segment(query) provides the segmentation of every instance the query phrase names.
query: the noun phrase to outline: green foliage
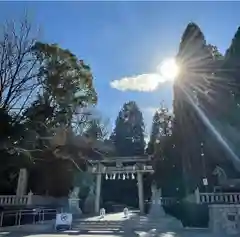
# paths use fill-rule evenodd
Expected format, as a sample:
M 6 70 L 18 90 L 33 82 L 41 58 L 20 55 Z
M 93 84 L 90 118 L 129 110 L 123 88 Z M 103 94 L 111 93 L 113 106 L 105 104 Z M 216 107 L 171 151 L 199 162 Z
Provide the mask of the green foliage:
M 218 104 L 217 111 L 218 111 L 215 122 L 217 128 L 223 135 L 229 146 L 238 157 L 240 154 L 239 144 L 240 140 L 239 134 L 240 130 L 240 125 L 239 121 L 240 113 L 240 84 L 239 80 L 240 72 L 239 68 L 240 64 L 239 62 L 240 58 L 240 28 L 238 28 L 233 38 L 230 46 L 227 50 L 222 64 L 219 72 L 218 77 L 222 79 L 221 84 L 217 87 L 217 91 L 216 104 Z M 240 164 L 235 159 L 231 157 L 233 155 L 228 154 L 228 159 L 232 160 L 235 166 L 240 167 Z M 224 106 L 219 106 L 224 104 Z
M 42 93 L 38 95 L 35 101 L 23 113 L 24 119 L 24 123 L 26 130 L 26 136 L 24 148 L 31 151 L 31 156 L 33 160 L 41 158 L 42 162 L 48 163 L 47 167 L 39 162 L 34 167 L 35 171 L 39 173 L 38 169 L 42 170 L 42 173 L 48 172 L 48 166 L 57 167 L 62 172 L 56 172 L 47 178 L 43 178 L 44 185 L 35 192 L 47 192 L 52 195 L 66 195 L 69 190 L 71 182 L 68 181 L 73 178 L 73 174 L 70 175 L 66 165 L 66 160 L 58 160 L 55 153 L 62 154 L 63 159 L 67 159 L 64 157 L 70 157 L 70 159 L 76 159 L 77 149 L 70 141 L 66 143 L 64 136 L 56 133 L 59 129 L 66 135 L 66 139 L 76 136 L 73 131 L 73 123 L 75 118 L 79 116 L 78 113 L 79 108 L 86 107 L 97 103 L 97 96 L 93 86 L 93 79 L 89 66 L 85 65 L 82 60 L 78 60 L 76 56 L 69 51 L 61 48 L 57 44 L 50 45 L 37 42 L 32 49 L 35 56 L 39 61 L 39 68 L 38 79 L 41 83 L 42 87 Z M 57 136 L 65 145 L 56 144 L 54 145 L 52 141 L 54 136 Z M 53 187 L 53 181 L 56 183 L 66 183 L 60 188 L 59 186 Z M 62 176 L 69 182 L 56 182 L 56 180 L 60 181 Z M 68 128 L 65 134 L 64 129 Z M 89 122 L 84 120 L 84 123 Z
M 62 125 L 71 128 L 74 117 L 78 116 L 78 110 L 79 108 L 88 106 L 96 103 L 97 101 L 96 93 L 93 87 L 92 76 L 89 66 L 85 65 L 82 60 L 79 61 L 76 56 L 69 51 L 61 48 L 55 44 L 50 45 L 37 42 L 32 49 L 34 55 L 38 58 L 40 67 L 39 68 L 38 78 L 41 83 L 43 93 L 38 95 L 36 99 L 24 113 L 25 120 L 25 124 L 28 128 L 29 135 L 33 130 L 37 137 L 46 137 L 54 134 L 54 129 Z
M 174 121 L 173 136 L 175 143 L 178 156 L 181 161 L 179 165 L 182 170 L 182 178 L 186 193 L 192 192 L 197 186 L 203 189 L 202 179 L 207 176 L 209 181 L 209 186 L 211 188 L 212 172 L 216 164 L 233 162 L 236 166 L 236 161 L 224 148 L 201 115 L 205 116 L 216 130 L 227 142 L 231 149 L 238 154 L 237 143 L 239 143 L 239 117 L 240 115 L 238 105 L 239 85 L 239 69 L 238 65 L 240 56 L 239 45 L 239 29 L 236 34 L 231 45 L 224 56 L 218 51 L 217 47 L 206 43 L 204 36 L 199 28 L 196 24 L 191 23 L 187 27 L 183 35 L 178 54 L 178 60 L 183 66 L 182 73 L 176 81 L 174 87 L 174 111 L 175 117 Z
M 218 61 L 221 57 L 216 47 L 211 45 L 207 45 L 204 36 L 199 27 L 195 23 L 190 23 L 183 34 L 181 43 L 179 48 L 178 59 L 183 65 L 183 71 L 177 80 L 174 86 L 174 113 L 175 117 L 174 122 L 173 135 L 178 156 L 181 162 L 178 162 L 179 167 L 182 171 L 182 180 L 185 187 L 185 193 L 192 192 L 198 186 L 202 186 L 202 180 L 206 174 L 204 164 L 206 158 L 201 156 L 202 152 L 201 143 L 205 141 L 208 129 L 196 108 L 197 106 L 207 116 L 212 116 L 211 102 L 210 98 L 215 82 L 213 80 L 216 67 L 220 65 L 215 63 L 217 59 Z
M 82 60 L 78 60 L 76 56 L 69 51 L 61 48 L 57 44 L 50 45 L 37 42 L 33 48 L 33 51 L 38 59 L 40 60 L 40 68 L 38 76 L 43 86 L 44 91 L 47 93 L 51 102 L 55 107 L 55 111 L 58 122 L 70 125 L 73 116 L 77 111 L 78 107 L 85 107 L 97 103 L 97 96 L 95 91 L 93 87 L 93 78 L 89 66 L 85 64 Z
M 0 118 L 1 122 L 0 127 L 0 138 L 1 148 L 3 148 L 6 141 L 12 138 L 16 133 L 15 129 L 14 128 L 14 124 L 13 119 L 9 114 L 4 108 L 0 108 Z
M 240 66 L 240 27 L 239 27 L 232 41 L 230 46 L 227 50 L 225 56 L 225 58 L 223 67 L 224 71 L 226 71 L 227 72 L 222 75 L 226 75 L 228 79 L 227 82 L 229 88 L 231 92 L 231 97 L 234 97 L 235 104 L 240 102 L 240 84 L 239 80 L 240 72 L 239 68 Z
M 174 138 L 172 135 L 172 131 L 173 115 L 169 113 L 168 109 L 161 105 L 160 109 L 156 111 L 153 120 L 152 131 L 147 151 L 149 154 L 153 154 L 154 179 L 159 187 L 161 187 L 163 196 L 181 196 L 182 185 L 179 176 L 181 176 L 181 170 L 179 164 L 179 160 L 177 156 L 176 148 Z
M 225 60 L 232 63 L 231 64 L 232 68 L 235 68 L 236 65 L 239 65 L 239 60 L 238 62 L 240 51 L 240 47 L 239 43 L 240 37 L 240 27 L 239 27 L 236 32 L 233 38 L 230 46 L 227 50 L 225 54 Z
M 23 157 L 32 162 L 32 166 L 29 170 L 33 169 L 35 173 L 41 173 L 47 175 L 41 179 L 43 186 L 36 190 L 37 193 L 46 193 L 48 188 L 49 194 L 58 195 L 68 192 L 69 187 L 62 187 L 66 190 L 55 190 L 59 187 L 48 186 L 52 181 L 60 180 L 61 176 L 65 176 L 68 181 L 71 179 L 67 170 L 66 161 L 58 160 L 55 154 L 56 146 L 53 146 L 52 139 L 56 134 L 56 130 L 61 126 L 73 131 L 74 119 L 78 119 L 80 115 L 78 113 L 79 108 L 86 107 L 97 104 L 97 95 L 93 85 L 93 78 L 90 67 L 80 60 L 70 51 L 62 48 L 56 44 L 50 44 L 38 42 L 31 38 L 31 29 L 29 25 L 24 22 L 21 26 L 20 32 L 16 32 L 15 29 L 10 27 L 5 33 L 3 42 L 0 43 L 1 73 L 1 83 L 0 100 L 1 104 L 0 115 L 1 120 L 0 135 L 0 150 L 1 156 L 9 157 L 6 167 L 10 164 L 15 164 L 16 168 L 23 166 L 27 166 Z M 71 156 L 70 151 L 77 153 L 71 146 L 71 149 L 64 147 L 65 157 Z M 51 167 L 62 171 L 49 174 L 47 168 Z M 16 103 L 20 106 L 19 110 L 11 110 Z M 10 159 L 12 156 L 17 157 L 21 164 L 14 159 Z M 32 177 L 32 182 L 38 182 L 40 181 Z M 20 59 L 15 62 L 11 64 L 14 59 Z M 4 190 L 7 182 L 3 182 Z M 0 169 L 0 176 L 4 173 Z M 23 104 L 18 103 L 20 98 Z M 10 38 L 13 33 L 15 38 Z M 37 87 L 38 93 L 34 93 Z M 9 64 L 8 66 L 4 60 L 5 59 Z M 63 183 L 63 181 L 55 182 L 56 183 Z M 13 190 L 9 186 L 8 190 Z M 67 181 L 66 185 L 70 186 Z
M 24 138 L 24 126 L 17 121 L 16 120 L 16 116 L 10 115 L 8 111 L 4 108 L 0 108 L 0 154 L 1 159 L 0 172 L 0 187 L 1 193 L 6 194 L 10 194 L 15 192 L 15 188 L 17 183 L 18 172 L 19 168 L 28 166 L 29 162 L 21 153 L 15 151 L 15 147 L 19 145 Z
M 223 60 L 224 58 L 225 57 L 221 54 L 216 46 L 209 44 L 208 43 L 207 47 L 211 54 L 213 59 L 215 60 L 213 61 Z
M 86 125 L 86 131 L 84 133 L 87 137 L 92 139 L 95 140 L 99 140 L 103 141 L 106 137 L 108 133 L 108 131 L 106 129 L 106 125 L 101 118 L 97 118 L 90 120 Z
M 145 149 L 143 116 L 136 103 L 132 101 L 124 104 L 117 117 L 114 130 L 109 140 L 106 139 L 106 126 L 98 119 L 93 119 L 86 115 L 80 115 L 79 111 L 97 103 L 97 94 L 94 88 L 91 68 L 70 51 L 62 48 L 58 45 L 38 42 L 31 38 L 31 26 L 23 22 L 18 33 L 14 27 L 6 27 L 0 42 L 0 69 L 1 73 L 0 108 L 0 154 L 1 158 L 0 173 L 0 190 L 7 194 L 14 192 L 18 168 L 28 166 L 30 170 L 31 189 L 39 194 L 47 194 L 59 196 L 67 194 L 73 180 L 73 166 L 66 157 L 76 157 L 79 151 L 72 143 L 71 137 L 75 138 L 77 134 L 81 134 L 96 141 L 111 141 L 115 146 L 117 156 L 132 156 L 143 155 Z M 240 113 L 240 27 L 237 31 L 224 57 L 219 51 L 217 47 L 207 43 L 201 29 L 194 23 L 190 23 L 184 31 L 179 48 L 177 60 L 180 65 L 181 72 L 174 84 L 174 100 L 173 104 L 174 116 L 169 115 L 169 111 L 162 106 L 154 115 L 151 133 L 147 153 L 154 156 L 154 178 L 162 189 L 165 196 L 181 196 L 194 190 L 197 186 L 202 188 L 202 179 L 207 176 L 210 181 L 212 169 L 219 163 L 229 166 L 229 161 L 240 168 L 240 162 L 225 150 L 203 120 L 196 108 L 200 110 L 223 137 L 236 156 L 240 156 L 239 139 L 240 125 L 239 121 Z M 67 132 L 63 134 L 63 138 L 69 141 L 61 145 L 52 143 L 52 139 L 56 134 L 59 128 Z M 64 154 L 65 160 L 61 159 L 54 153 L 57 149 Z M 75 126 L 76 122 L 83 127 L 80 133 Z
M 137 105 L 133 100 L 129 102 L 124 104 L 123 107 L 119 113 L 116 122 L 114 130 L 111 136 L 111 139 L 116 148 L 116 152 L 118 156 L 132 156 L 143 155 L 145 147 L 144 134 L 144 125 L 143 118 L 142 114 Z
M 152 127 L 151 132 L 150 138 L 147 149 L 147 153 L 151 155 L 152 154 L 154 153 L 154 146 L 156 143 L 157 139 L 159 135 L 160 126 L 159 121 L 160 120 L 158 111 L 156 111 L 153 117 Z
M 147 151 L 148 154 L 153 154 L 155 149 L 154 149 L 156 145 L 158 145 L 166 136 L 170 136 L 172 132 L 172 124 L 173 116 L 169 113 L 168 109 L 161 105 L 160 109 L 156 111 L 153 117 L 152 128 L 150 138 L 150 140 L 148 144 Z
M 209 212 L 208 205 L 206 204 L 199 204 L 182 201 L 180 202 L 169 206 L 165 206 L 164 209 L 166 213 L 173 216 L 181 221 L 184 227 L 207 228 L 208 227 L 209 219 Z
M 138 156 L 144 155 L 145 146 L 144 135 L 144 125 L 143 118 L 142 114 L 137 105 L 135 101 L 131 101 L 124 104 L 116 120 L 115 127 L 111 135 L 110 139 L 115 147 L 115 154 L 112 155 L 123 157 Z M 103 197 L 104 201 L 109 202 L 110 200 L 119 203 L 123 202 L 127 205 L 132 206 L 136 206 L 137 202 L 137 187 L 135 184 L 135 180 L 130 179 L 124 180 L 125 181 L 116 179 L 115 181 L 109 180 L 104 180 L 102 189 L 103 191 Z M 112 193 L 117 194 L 112 198 Z M 123 193 L 128 193 L 128 195 L 124 195 Z

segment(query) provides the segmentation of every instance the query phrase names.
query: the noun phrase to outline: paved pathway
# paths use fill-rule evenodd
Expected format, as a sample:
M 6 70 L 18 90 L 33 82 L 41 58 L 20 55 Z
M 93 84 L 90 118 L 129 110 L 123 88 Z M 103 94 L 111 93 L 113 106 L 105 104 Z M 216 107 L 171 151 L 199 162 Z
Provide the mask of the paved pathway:
M 107 232 L 99 233 L 95 233 L 83 234 L 74 232 L 56 233 L 15 233 L 17 232 L 9 233 L 3 233 L 5 232 L 1 233 L 0 234 L 1 237 L 68 237 L 72 236 L 77 237 L 125 237 L 129 237 L 125 235 L 120 233 L 105 233 Z M 172 232 L 159 233 L 156 237 L 220 237 L 220 236 L 214 236 L 211 234 L 204 231 L 198 231 L 194 230 L 196 231 L 190 231 L 178 233 Z M 137 237 L 138 236 L 142 237 L 146 237 L 150 236 L 143 233 L 138 233 L 140 234 L 135 236 Z M 226 236 L 222 236 L 221 237 L 225 237 Z
M 108 221 L 123 221 L 127 219 L 125 218 L 124 217 L 123 212 L 119 212 L 119 213 L 106 214 L 106 215 L 103 220 L 102 218 L 101 220 Z M 100 219 L 100 217 L 98 216 L 93 216 L 95 217 L 84 218 L 79 220 L 94 221 L 99 221 Z M 136 212 L 130 212 L 129 217 L 134 216 L 132 215 L 137 215 L 134 213 L 138 213 Z
M 75 220 L 73 224 L 73 229 L 70 231 L 57 232 L 54 230 L 50 231 L 38 232 L 33 230 L 31 231 L 17 232 L 19 231 L 0 231 L 0 236 L 3 237 L 71 237 L 69 236 L 78 237 L 140 237 L 151 237 L 151 233 L 142 232 L 138 232 L 129 234 L 125 233 L 121 227 L 126 219 L 123 215 L 123 213 L 116 213 L 114 214 L 110 214 L 106 215 L 104 219 L 100 219 L 99 217 L 91 217 L 83 219 Z M 217 237 L 212 234 L 207 230 L 184 230 L 184 229 L 177 232 L 173 232 L 169 231 L 164 233 L 158 233 L 154 236 L 158 237 Z

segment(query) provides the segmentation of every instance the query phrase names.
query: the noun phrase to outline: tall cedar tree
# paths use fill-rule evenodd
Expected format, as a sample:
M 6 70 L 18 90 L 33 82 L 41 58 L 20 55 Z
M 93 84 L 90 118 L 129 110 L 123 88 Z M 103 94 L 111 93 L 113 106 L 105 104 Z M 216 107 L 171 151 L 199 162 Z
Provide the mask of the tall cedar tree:
M 174 138 L 172 135 L 172 128 L 173 116 L 167 109 L 162 106 L 155 114 L 153 118 L 152 135 L 151 133 L 150 141 L 148 145 L 148 152 L 153 154 L 154 179 L 159 187 L 161 187 L 163 196 L 181 196 L 180 191 L 182 190 L 180 181 L 179 177 L 181 174 L 181 166 L 178 164 L 179 160 L 176 152 Z
M 172 116 L 166 108 L 162 105 L 161 105 L 160 109 L 157 110 L 154 115 L 153 118 L 152 126 L 151 131 L 150 140 L 148 144 L 147 151 L 148 154 L 153 154 L 155 145 L 159 142 L 161 138 L 171 135 L 172 129 L 171 130 L 172 122 Z
M 230 175 L 234 174 L 234 170 L 236 169 L 240 172 L 240 161 L 238 158 L 240 155 L 240 150 L 239 146 L 240 138 L 239 134 L 240 130 L 240 124 L 239 120 L 240 114 L 240 84 L 239 80 L 240 72 L 240 26 L 233 38 L 230 46 L 227 50 L 219 71 L 216 74 L 216 78 L 218 78 L 218 83 L 216 83 L 215 91 L 216 95 L 215 100 L 215 111 L 217 111 L 214 121 L 214 124 L 218 132 L 221 134 L 228 145 L 233 152 L 232 153 L 223 148 L 224 146 L 220 143 L 220 150 L 223 150 L 221 157 L 225 159 L 220 161 L 223 168 L 231 166 L 230 171 L 231 169 Z
M 198 26 L 194 23 L 190 23 L 187 27 L 183 34 L 178 53 L 177 59 L 182 69 L 181 73 L 175 82 L 174 87 L 174 111 L 175 117 L 173 134 L 176 140 L 176 149 L 178 150 L 179 158 L 182 164 L 182 176 L 185 188 L 185 194 L 193 191 L 197 186 L 201 185 L 203 177 L 205 172 L 203 164 L 202 149 L 201 144 L 204 140 L 207 129 L 201 118 L 200 118 L 195 106 L 201 107 L 202 104 L 204 104 L 203 99 L 207 87 L 207 83 L 205 79 L 207 74 L 211 73 L 211 60 L 212 56 L 207 45 L 203 34 Z
M 144 129 L 144 125 L 143 118 L 142 114 L 137 105 L 135 101 L 131 101 L 124 104 L 121 110 L 118 115 L 113 133 L 112 132 L 111 139 L 116 149 L 116 156 L 134 156 L 143 155 L 145 150 Z
M 156 111 L 153 117 L 153 120 L 152 125 L 150 138 L 147 149 L 147 153 L 150 155 L 152 155 L 154 152 L 154 146 L 156 142 L 159 137 L 160 124 L 159 122 L 160 120 L 159 111 Z

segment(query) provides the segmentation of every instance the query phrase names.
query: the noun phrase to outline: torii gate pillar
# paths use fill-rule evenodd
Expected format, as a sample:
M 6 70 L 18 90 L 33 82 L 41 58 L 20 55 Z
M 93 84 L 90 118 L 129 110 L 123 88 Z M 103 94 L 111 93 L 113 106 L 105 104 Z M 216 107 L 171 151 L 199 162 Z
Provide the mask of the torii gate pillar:
M 137 172 L 138 189 L 139 205 L 140 213 L 143 214 L 144 214 L 144 200 L 143 185 L 143 179 L 142 175 L 144 175 L 140 172 Z
M 102 176 L 100 172 L 98 174 L 97 172 L 96 181 L 96 189 L 95 204 L 95 213 L 97 213 L 98 215 L 100 208 L 100 203 L 101 187 L 101 177 L 102 179 L 101 175 Z

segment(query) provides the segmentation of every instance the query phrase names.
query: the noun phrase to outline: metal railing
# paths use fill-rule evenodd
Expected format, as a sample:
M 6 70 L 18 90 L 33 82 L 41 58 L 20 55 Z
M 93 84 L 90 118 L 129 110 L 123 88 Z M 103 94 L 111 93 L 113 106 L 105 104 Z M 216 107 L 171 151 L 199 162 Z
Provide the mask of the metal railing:
M 61 212 L 61 210 L 53 209 L 45 209 L 35 208 L 37 209 L 27 210 L 22 210 L 4 211 L 0 212 L 0 227 L 13 226 L 18 226 L 28 224 L 35 224 L 39 223 L 40 224 L 45 222 L 43 221 L 51 220 L 55 219 L 57 213 Z

